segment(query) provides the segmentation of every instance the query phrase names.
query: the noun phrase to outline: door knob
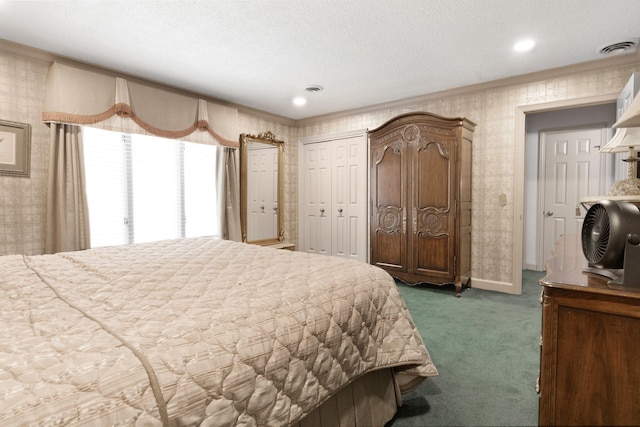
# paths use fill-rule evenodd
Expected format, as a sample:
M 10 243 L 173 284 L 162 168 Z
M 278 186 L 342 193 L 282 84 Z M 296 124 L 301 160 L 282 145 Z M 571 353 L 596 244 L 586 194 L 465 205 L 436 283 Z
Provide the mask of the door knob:
M 544 213 L 545 215 L 549 217 L 552 216 L 553 216 L 554 212 L 553 214 L 553 211 L 548 211 Z

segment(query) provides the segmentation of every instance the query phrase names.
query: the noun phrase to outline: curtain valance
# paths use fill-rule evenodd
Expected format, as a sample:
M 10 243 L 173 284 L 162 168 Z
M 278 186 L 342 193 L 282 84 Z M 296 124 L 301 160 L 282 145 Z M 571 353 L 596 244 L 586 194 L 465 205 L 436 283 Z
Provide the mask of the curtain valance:
M 113 130 L 113 123 L 123 123 L 113 118 L 129 118 L 147 132 L 161 137 L 233 147 L 238 147 L 238 113 L 236 109 L 193 97 L 132 81 L 119 77 L 82 69 L 56 62 L 51 65 L 47 77 L 45 101 L 42 116 L 43 121 L 48 122 L 82 125 L 98 125 L 102 123 L 110 122 L 109 128 Z

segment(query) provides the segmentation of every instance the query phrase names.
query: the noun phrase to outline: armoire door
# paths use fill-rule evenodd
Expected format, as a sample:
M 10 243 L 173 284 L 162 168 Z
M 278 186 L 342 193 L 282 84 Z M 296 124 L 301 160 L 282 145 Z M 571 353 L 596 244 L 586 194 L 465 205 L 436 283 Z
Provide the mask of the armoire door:
M 367 262 L 367 148 L 365 131 L 345 134 L 304 139 L 300 141 L 299 152 L 299 250 L 314 253 L 344 257 Z
M 381 267 L 390 272 L 407 272 L 407 214 L 407 186 L 410 179 L 409 167 L 410 163 L 407 158 L 408 150 L 400 131 L 395 130 L 389 134 L 376 135 L 370 138 L 371 162 L 371 173 L 370 180 L 372 211 L 371 216 L 371 263 Z
M 456 149 L 455 132 L 450 129 L 450 136 L 437 133 L 431 134 L 422 129 L 420 141 L 411 145 L 413 175 L 410 205 L 411 209 L 410 268 L 411 272 L 436 278 L 449 279 L 454 275 L 455 245 L 456 238 L 455 233 L 455 197 L 456 179 L 454 162 Z

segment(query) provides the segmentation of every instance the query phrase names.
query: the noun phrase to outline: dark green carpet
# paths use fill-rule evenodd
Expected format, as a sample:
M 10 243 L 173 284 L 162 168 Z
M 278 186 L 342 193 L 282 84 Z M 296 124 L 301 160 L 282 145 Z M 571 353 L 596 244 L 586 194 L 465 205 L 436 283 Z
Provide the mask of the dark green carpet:
M 538 396 L 534 390 L 539 369 L 539 340 L 541 329 L 541 307 L 539 303 L 540 288 L 537 281 L 544 276 L 543 272 L 523 271 L 523 295 L 512 295 L 470 288 L 464 291 L 461 298 L 455 298 L 453 287 L 416 286 L 412 287 L 399 283 L 398 287 L 419 329 L 439 373 L 438 377 L 429 378 L 416 389 L 404 396 L 404 404 L 387 427 L 419 426 L 537 426 Z

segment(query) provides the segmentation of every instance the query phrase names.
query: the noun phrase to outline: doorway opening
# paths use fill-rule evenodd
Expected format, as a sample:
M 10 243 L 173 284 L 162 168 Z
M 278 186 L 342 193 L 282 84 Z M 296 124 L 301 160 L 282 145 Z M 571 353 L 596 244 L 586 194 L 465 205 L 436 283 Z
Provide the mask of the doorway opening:
M 617 117 L 615 100 L 592 105 L 569 107 L 547 111 L 533 110 L 525 114 L 524 150 L 523 247 L 522 265 L 524 269 L 542 271 L 556 239 L 560 234 L 577 232 L 586 211 L 579 203 L 581 197 L 605 195 L 614 179 L 615 167 L 614 156 L 600 154 L 596 151 L 611 137 L 611 128 Z

